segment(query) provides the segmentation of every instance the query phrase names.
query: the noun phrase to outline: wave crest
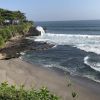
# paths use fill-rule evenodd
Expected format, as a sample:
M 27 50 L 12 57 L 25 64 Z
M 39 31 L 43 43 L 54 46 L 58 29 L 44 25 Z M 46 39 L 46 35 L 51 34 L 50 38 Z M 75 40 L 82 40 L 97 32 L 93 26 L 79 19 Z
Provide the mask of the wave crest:
M 82 35 L 68 34 L 56 34 L 50 33 L 46 33 L 42 36 L 40 36 L 35 39 L 35 41 L 39 41 L 53 43 L 57 45 L 70 45 L 78 48 L 87 52 L 93 52 L 97 54 L 100 54 L 100 35 Z
M 99 71 L 100 73 L 100 62 L 93 62 L 92 60 L 92 62 L 88 60 L 92 59 L 88 56 L 87 56 L 85 57 L 84 58 L 84 63 L 89 66 L 96 71 Z

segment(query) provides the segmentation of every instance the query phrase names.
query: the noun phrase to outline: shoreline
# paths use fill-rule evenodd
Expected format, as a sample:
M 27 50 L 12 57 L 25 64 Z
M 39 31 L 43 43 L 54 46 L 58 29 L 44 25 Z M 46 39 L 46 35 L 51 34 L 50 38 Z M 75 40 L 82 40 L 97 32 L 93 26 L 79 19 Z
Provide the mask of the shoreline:
M 77 100 L 84 100 L 85 97 L 85 100 L 99 100 L 100 98 L 100 84 L 93 81 L 84 77 L 77 76 L 73 76 L 68 73 L 65 75 L 64 71 L 60 69 L 56 68 L 46 68 L 40 65 L 34 64 L 19 58 L 21 54 L 21 52 L 33 50 L 37 51 L 41 51 L 46 50 L 54 46 L 47 43 L 33 42 L 35 41 L 25 39 L 25 37 L 21 38 L 20 37 L 20 41 L 15 39 L 11 40 L 10 43 L 11 41 L 10 46 L 8 43 L 8 47 L 4 48 L 1 53 L 3 52 L 4 53 L 8 54 L 7 59 L 10 59 L 8 60 L 0 60 L 0 83 L 6 81 L 8 81 L 9 84 L 14 84 L 19 85 L 24 84 L 26 88 L 34 87 L 35 88 L 40 88 L 43 86 L 44 86 L 48 87 L 50 91 L 57 95 L 61 97 L 61 100 L 73 100 L 72 96 L 72 92 L 74 92 L 78 94 L 78 96 Z M 71 82 L 71 87 L 68 87 L 69 81 Z M 67 78 L 66 80 L 66 76 L 67 74 Z M 19 55 L 16 55 L 17 54 Z
M 77 77 L 68 75 L 67 77 L 70 78 L 72 86 L 72 88 L 71 88 L 67 86 L 68 82 L 64 73 L 56 70 L 43 67 L 39 65 L 31 64 L 29 62 L 23 61 L 24 60 L 17 58 L 13 58 L 15 59 L 5 60 L 0 60 L 0 83 L 6 80 L 10 84 L 15 84 L 17 85 L 24 84 L 26 88 L 35 87 L 35 88 L 39 88 L 43 86 L 47 86 L 50 90 L 52 92 L 56 94 L 61 97 L 61 100 L 73 100 L 72 96 L 71 95 L 72 91 L 74 91 L 78 93 L 78 99 L 76 100 L 84 100 L 85 97 L 85 100 L 99 100 L 100 98 L 100 94 L 99 96 L 100 90 L 100 84 L 97 83 L 86 79 L 84 78 Z
M 43 43 L 33 41 L 35 40 L 26 39 L 26 35 L 25 37 L 16 37 L 18 38 L 14 37 L 15 38 L 10 40 L 6 43 L 5 47 L 0 49 L 0 60 L 6 60 L 14 58 L 16 58 L 20 57 L 22 52 L 33 51 L 41 51 L 46 50 L 53 47 L 54 45 L 53 44 L 49 44 L 45 42 Z

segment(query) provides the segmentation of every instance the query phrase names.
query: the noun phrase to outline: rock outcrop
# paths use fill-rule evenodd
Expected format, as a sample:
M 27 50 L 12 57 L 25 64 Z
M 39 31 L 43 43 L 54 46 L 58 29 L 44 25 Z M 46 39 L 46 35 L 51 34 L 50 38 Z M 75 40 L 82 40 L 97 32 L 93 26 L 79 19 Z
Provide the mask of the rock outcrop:
M 36 29 L 36 27 L 31 27 L 29 30 L 28 34 L 25 36 L 37 36 L 41 35 L 41 32 Z
M 45 31 L 45 29 L 43 27 L 39 26 L 35 27 L 31 27 L 28 32 L 26 36 L 37 36 L 42 35 L 40 36 L 44 35 Z
M 15 43 L 15 40 L 12 40 L 11 43 L 8 44 L 10 45 L 4 48 L 0 49 L 0 61 L 2 59 L 6 59 L 7 60 L 13 58 L 17 58 L 22 55 L 24 55 L 20 52 L 25 52 L 33 50 L 31 51 L 41 51 L 46 50 L 54 46 L 51 44 L 46 43 L 42 43 L 36 42 L 29 40 L 22 38 L 24 39 L 18 40 L 17 39 Z

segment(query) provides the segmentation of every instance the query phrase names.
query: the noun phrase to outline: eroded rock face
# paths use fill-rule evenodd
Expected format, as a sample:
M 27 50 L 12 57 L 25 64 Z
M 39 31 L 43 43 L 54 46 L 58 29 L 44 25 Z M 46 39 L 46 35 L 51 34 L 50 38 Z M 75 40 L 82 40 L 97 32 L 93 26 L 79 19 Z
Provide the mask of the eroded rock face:
M 41 51 L 46 50 L 53 47 L 54 45 L 46 43 L 42 43 L 36 42 L 29 40 L 22 38 L 24 39 L 18 40 L 17 39 L 15 43 L 15 40 L 12 40 L 12 41 L 7 47 L 0 49 L 0 59 L 4 59 L 7 60 L 13 58 L 17 58 L 22 55 L 21 52 L 25 52 L 33 50 L 31 51 Z
M 39 26 L 35 27 L 31 27 L 29 30 L 28 34 L 25 36 L 37 36 L 41 35 L 41 36 L 45 34 L 45 29 L 43 27 Z
M 28 34 L 25 36 L 37 36 L 41 35 L 41 32 L 36 29 L 36 27 L 31 27 L 29 30 Z

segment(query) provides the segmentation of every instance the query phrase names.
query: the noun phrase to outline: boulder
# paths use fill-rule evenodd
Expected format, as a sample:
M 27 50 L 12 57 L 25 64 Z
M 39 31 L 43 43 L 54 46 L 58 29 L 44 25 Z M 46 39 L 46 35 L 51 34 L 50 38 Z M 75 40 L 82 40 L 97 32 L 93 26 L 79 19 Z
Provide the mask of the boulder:
M 28 34 L 25 36 L 37 36 L 41 35 L 41 32 L 36 29 L 36 27 L 31 27 L 29 30 Z

